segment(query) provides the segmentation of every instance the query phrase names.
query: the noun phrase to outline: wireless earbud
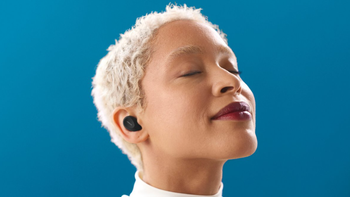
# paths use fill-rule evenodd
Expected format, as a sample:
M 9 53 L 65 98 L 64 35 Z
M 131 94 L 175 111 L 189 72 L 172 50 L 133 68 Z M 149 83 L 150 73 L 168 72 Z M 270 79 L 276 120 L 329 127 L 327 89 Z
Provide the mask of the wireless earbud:
M 141 125 L 139 125 L 136 118 L 132 116 L 128 116 L 124 118 L 123 123 L 123 124 L 127 130 L 128 129 L 130 131 L 138 131 L 142 129 Z

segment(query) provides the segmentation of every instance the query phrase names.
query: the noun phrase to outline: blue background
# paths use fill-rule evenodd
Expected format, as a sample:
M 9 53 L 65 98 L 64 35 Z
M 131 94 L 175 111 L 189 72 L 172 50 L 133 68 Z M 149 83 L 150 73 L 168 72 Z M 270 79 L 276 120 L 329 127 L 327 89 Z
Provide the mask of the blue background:
M 107 54 L 106 49 L 123 33 L 134 25 L 137 18 L 153 11 L 162 12 L 170 1 L 158 1 L 150 3 L 143 1 L 93 1 L 43 0 L 19 1 L 1 0 L 0 5 L 0 142 L 0 196 L 8 197 L 27 196 L 43 197 L 52 196 L 117 197 L 131 192 L 134 182 L 135 168 L 128 159 L 111 141 L 109 134 L 97 120 L 97 111 L 92 102 L 91 83 L 98 61 Z M 350 47 L 350 2 L 337 0 L 314 0 L 298 1 L 294 0 L 240 1 L 200 1 L 191 0 L 175 2 L 203 9 L 202 13 L 228 35 L 229 45 L 236 54 L 243 79 L 253 91 L 256 101 L 256 132 L 258 139 L 258 149 L 252 156 L 226 162 L 223 173 L 224 197 L 277 196 L 293 197 L 298 196 L 350 196 L 350 115 L 349 95 Z

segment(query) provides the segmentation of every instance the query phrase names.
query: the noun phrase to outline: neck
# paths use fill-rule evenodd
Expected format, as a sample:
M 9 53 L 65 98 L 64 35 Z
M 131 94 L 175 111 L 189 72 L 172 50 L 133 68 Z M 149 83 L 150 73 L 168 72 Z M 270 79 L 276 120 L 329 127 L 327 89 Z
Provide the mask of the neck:
M 141 174 L 141 179 L 145 182 L 154 187 L 164 190 L 173 192 L 190 194 L 197 195 L 213 195 L 217 193 L 221 186 L 223 165 L 227 161 L 225 160 L 193 159 L 175 158 L 163 157 L 159 158 L 159 156 L 154 158 L 149 155 L 143 157 L 144 170 Z

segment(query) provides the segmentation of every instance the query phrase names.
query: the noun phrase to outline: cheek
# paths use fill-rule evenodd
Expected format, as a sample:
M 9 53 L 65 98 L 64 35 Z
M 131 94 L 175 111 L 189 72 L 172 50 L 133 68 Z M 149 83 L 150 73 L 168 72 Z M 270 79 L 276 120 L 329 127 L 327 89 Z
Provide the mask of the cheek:
M 197 134 L 205 126 L 201 120 L 203 119 L 203 111 L 205 111 L 205 103 L 201 105 L 203 98 L 196 92 L 191 92 L 184 90 L 175 90 L 170 88 L 166 89 L 162 89 L 162 91 L 158 91 L 158 94 L 153 94 L 148 97 L 148 107 L 146 116 L 147 118 L 147 128 L 149 131 L 151 138 L 158 148 L 168 154 L 176 155 L 181 154 L 188 149 L 193 139 Z
M 152 99 L 153 106 L 160 109 L 156 111 L 162 114 L 158 115 L 164 115 L 164 117 L 171 116 L 177 119 L 183 119 L 183 117 L 191 114 L 195 114 L 199 109 L 203 110 L 203 108 L 202 103 L 206 103 L 205 100 L 208 97 L 205 97 L 199 87 L 193 88 L 184 85 L 182 86 L 171 87 L 171 85 L 165 87 L 159 87 L 157 93 Z M 171 122 L 173 121 L 168 121 Z

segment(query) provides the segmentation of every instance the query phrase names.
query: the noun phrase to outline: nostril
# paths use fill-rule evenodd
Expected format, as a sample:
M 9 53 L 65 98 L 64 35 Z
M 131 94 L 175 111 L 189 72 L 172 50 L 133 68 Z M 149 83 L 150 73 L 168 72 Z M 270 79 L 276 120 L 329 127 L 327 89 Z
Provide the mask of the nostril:
M 233 87 L 226 87 L 222 89 L 221 88 L 221 93 L 223 93 L 229 90 L 233 89 Z

